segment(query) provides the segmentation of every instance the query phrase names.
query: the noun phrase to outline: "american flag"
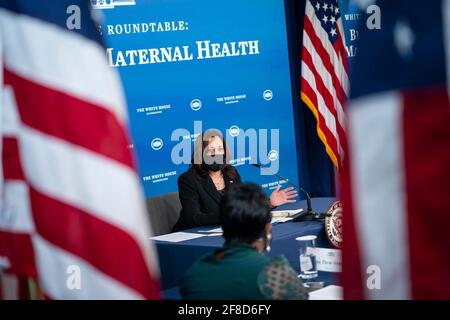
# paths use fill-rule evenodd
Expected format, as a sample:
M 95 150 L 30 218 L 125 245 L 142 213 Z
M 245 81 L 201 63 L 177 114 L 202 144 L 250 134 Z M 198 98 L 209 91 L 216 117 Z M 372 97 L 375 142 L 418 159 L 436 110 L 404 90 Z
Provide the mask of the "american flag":
M 64 0 L 16 1 L 0 1 L 0 155 L 0 272 L 20 278 L 36 278 L 44 297 L 51 299 L 150 299 L 159 297 L 158 264 L 154 250 L 147 240 L 150 234 L 142 192 L 135 170 L 133 157 L 128 147 L 127 119 L 121 85 L 117 74 L 108 66 L 105 53 L 95 25 L 91 19 L 87 1 Z M 67 23 L 78 7 L 81 29 L 68 30 Z M 3 290 L 3 297 L 11 297 L 11 293 Z
M 337 0 L 307 0 L 304 19 L 303 44 L 301 74 L 301 100 L 312 110 L 317 122 L 317 132 L 326 149 L 327 153 L 337 168 L 340 168 L 343 154 L 345 139 L 345 122 L 344 105 L 349 92 L 349 84 L 347 54 L 345 46 L 345 40 L 340 10 Z
M 348 153 L 343 172 L 344 226 L 343 263 L 343 282 L 345 299 L 450 299 L 450 104 L 449 100 L 450 52 L 450 0 L 435 0 L 432 5 L 416 0 L 382 0 L 377 2 L 382 15 L 381 30 L 369 30 L 363 22 L 359 31 L 358 53 L 352 67 L 352 95 L 347 110 L 347 121 Z

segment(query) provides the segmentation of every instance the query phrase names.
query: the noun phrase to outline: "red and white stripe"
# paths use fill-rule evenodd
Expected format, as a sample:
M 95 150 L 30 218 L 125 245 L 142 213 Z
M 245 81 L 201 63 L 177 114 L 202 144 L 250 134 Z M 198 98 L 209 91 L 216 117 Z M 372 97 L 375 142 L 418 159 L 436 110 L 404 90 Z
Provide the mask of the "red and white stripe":
M 0 207 L 0 256 L 3 256 L 8 262 L 7 271 L 15 274 L 20 277 L 36 277 L 37 273 L 34 258 L 34 252 L 31 237 L 35 230 L 30 209 L 28 188 L 25 182 L 18 152 L 18 142 L 17 140 L 19 120 L 16 113 L 9 107 L 13 105 L 14 95 L 11 86 L 3 88 L 1 97 L 2 113 L 1 129 L 3 139 L 0 139 L 2 143 L 2 155 L 1 159 L 2 167 L 1 174 L 2 178 L 2 204 Z
M 348 142 L 350 151 L 352 195 L 355 224 L 361 257 L 361 265 L 366 268 L 372 265 L 379 267 L 381 271 L 381 290 L 367 290 L 367 298 L 394 298 L 407 299 L 409 290 L 408 283 L 408 255 L 404 249 L 408 244 L 406 229 L 405 203 L 403 168 L 403 156 L 401 124 L 402 110 L 401 96 L 395 92 L 379 96 L 353 101 L 347 110 L 349 126 L 348 131 Z
M 150 234 L 141 188 L 134 168 L 132 155 L 127 147 L 126 116 L 118 75 L 108 66 L 103 48 L 89 39 L 29 16 L 19 15 L 0 9 L 0 26 L 4 55 L 3 81 L 7 89 L 3 102 L 2 127 L 4 158 L 9 157 L 11 161 L 3 163 L 4 183 L 4 204 L 0 207 L 2 218 L 10 215 L 15 222 L 6 219 L 2 229 L 10 238 L 22 233 L 31 239 L 35 266 L 42 289 L 47 297 L 55 299 L 127 299 L 159 297 L 158 280 L 158 262 L 154 249 L 147 240 Z M 71 290 L 66 285 L 67 267 L 77 265 L 81 271 L 81 290 Z M 12 145 L 7 151 L 4 144 Z
M 344 166 L 342 191 L 345 204 L 345 238 L 343 252 L 343 269 L 344 297 L 350 299 L 450 299 L 450 183 L 450 105 L 448 88 L 444 85 L 401 92 L 388 92 L 352 100 L 347 109 L 348 129 L 348 156 Z M 381 284 L 380 288 L 371 288 L 372 272 L 370 266 L 379 267 Z M 450 26 L 450 1 L 444 1 L 444 22 Z M 447 27 L 446 36 L 447 65 L 450 66 L 450 35 Z
M 339 168 L 344 151 L 345 135 L 345 120 L 344 105 L 349 92 L 349 84 L 347 60 L 347 55 L 345 47 L 345 42 L 341 18 L 336 22 L 338 35 L 338 39 L 334 45 L 330 42 L 327 31 L 323 29 L 320 21 L 310 1 L 307 0 L 304 21 L 302 64 L 302 99 L 313 112 L 316 117 L 319 136 L 325 145 L 327 151 L 335 165 Z

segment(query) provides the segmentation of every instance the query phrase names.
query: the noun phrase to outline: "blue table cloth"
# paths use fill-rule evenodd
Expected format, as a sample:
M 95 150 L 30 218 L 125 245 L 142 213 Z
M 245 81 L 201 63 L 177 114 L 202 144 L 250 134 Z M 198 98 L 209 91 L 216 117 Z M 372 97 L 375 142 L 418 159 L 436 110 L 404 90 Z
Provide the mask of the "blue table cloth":
M 177 291 L 174 287 L 178 287 L 183 276 L 193 263 L 200 257 L 222 246 L 224 241 L 221 236 L 207 236 L 203 237 L 176 243 L 161 241 L 155 241 L 156 247 L 158 251 L 162 285 L 166 297 L 178 298 Z M 300 272 L 298 244 L 295 238 L 306 235 L 313 235 L 317 236 L 316 247 L 328 248 L 332 247 L 326 237 L 323 221 L 306 221 L 304 222 L 291 222 L 281 223 L 273 225 L 272 235 L 271 252 L 266 255 L 271 256 L 284 255 L 296 271 Z M 318 212 L 326 212 L 335 199 L 333 198 L 312 198 L 313 209 Z M 325 285 L 337 283 L 337 276 L 333 273 L 319 272 L 319 277 L 314 281 L 324 281 Z M 289 204 L 281 207 L 278 209 L 291 209 L 306 208 L 306 201 L 300 201 L 295 203 Z M 209 230 L 218 226 L 204 226 L 187 230 L 184 232 L 195 233 L 202 233 L 201 231 Z

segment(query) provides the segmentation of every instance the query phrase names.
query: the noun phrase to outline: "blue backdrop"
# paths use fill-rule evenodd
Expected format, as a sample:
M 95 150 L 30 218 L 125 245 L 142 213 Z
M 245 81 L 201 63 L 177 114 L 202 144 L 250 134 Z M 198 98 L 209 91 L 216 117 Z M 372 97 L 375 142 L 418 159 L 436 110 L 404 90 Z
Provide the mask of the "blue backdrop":
M 110 8 L 96 11 L 104 14 L 101 32 L 105 40 L 111 65 L 118 69 L 123 80 L 129 109 L 133 147 L 137 155 L 140 174 L 147 197 L 177 191 L 176 178 L 188 168 L 187 164 L 174 163 L 172 152 L 181 142 L 193 141 L 201 129 L 216 128 L 225 133 L 227 129 L 234 129 L 231 133 L 240 133 L 241 137 L 247 129 L 268 129 L 268 137 L 258 137 L 258 146 L 266 140 L 268 146 L 256 149 L 260 154 L 251 153 L 247 146 L 244 158 L 235 161 L 243 179 L 261 184 L 267 190 L 273 188 L 278 179 L 270 176 L 261 176 L 256 168 L 242 164 L 255 161 L 268 163 L 269 152 L 273 163 L 279 162 L 279 174 L 288 177 L 295 183 L 307 168 L 297 156 L 301 151 L 297 144 L 291 85 L 288 45 L 286 27 L 285 5 L 283 0 L 158 0 L 123 1 L 107 2 Z M 230 52 L 234 42 L 246 41 L 246 55 L 242 50 L 237 54 L 202 60 L 197 41 L 208 41 L 220 44 L 217 51 L 227 55 L 223 43 L 227 44 Z M 270 129 L 279 129 L 279 145 L 271 138 Z M 188 60 L 180 61 L 180 57 L 173 54 L 177 46 L 184 55 Z M 161 48 L 165 48 L 166 53 L 172 50 L 172 56 L 162 56 Z M 191 154 L 180 154 L 189 160 Z
M 357 4 L 356 0 L 340 0 L 339 3 L 341 9 L 346 41 L 348 55 L 349 57 L 349 64 L 350 68 L 353 64 L 353 61 L 358 51 L 357 47 L 358 41 L 358 27 L 360 22 L 365 22 L 368 16 Z M 369 4 L 365 6 L 367 8 Z

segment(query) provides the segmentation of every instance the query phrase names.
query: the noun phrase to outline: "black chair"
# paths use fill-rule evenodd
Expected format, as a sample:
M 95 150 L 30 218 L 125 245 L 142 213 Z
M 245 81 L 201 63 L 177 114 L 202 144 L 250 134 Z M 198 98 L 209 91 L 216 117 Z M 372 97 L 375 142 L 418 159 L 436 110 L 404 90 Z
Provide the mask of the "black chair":
M 146 199 L 146 203 L 150 221 L 152 227 L 152 231 L 153 236 L 161 235 L 170 233 L 173 227 L 178 220 L 179 216 L 180 216 L 181 204 L 179 199 L 178 192 L 177 192 Z

